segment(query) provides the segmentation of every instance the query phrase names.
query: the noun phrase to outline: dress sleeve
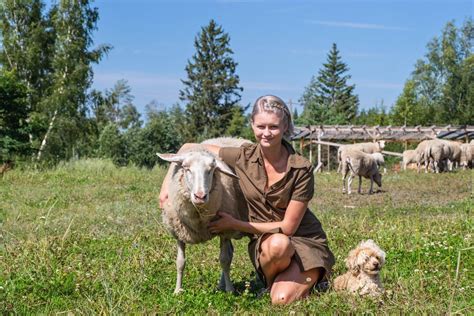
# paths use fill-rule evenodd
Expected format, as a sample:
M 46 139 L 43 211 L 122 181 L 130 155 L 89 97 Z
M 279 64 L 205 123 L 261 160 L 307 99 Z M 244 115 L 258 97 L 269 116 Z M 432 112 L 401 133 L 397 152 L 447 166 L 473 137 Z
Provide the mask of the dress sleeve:
M 221 147 L 219 151 L 219 157 L 228 165 L 233 168 L 235 168 L 236 162 L 237 160 L 240 156 L 241 151 L 241 147 Z
M 314 194 L 314 182 L 313 167 L 308 167 L 310 168 L 305 168 L 300 170 L 296 180 L 291 198 L 291 200 L 295 200 L 303 202 L 306 202 L 311 200 Z

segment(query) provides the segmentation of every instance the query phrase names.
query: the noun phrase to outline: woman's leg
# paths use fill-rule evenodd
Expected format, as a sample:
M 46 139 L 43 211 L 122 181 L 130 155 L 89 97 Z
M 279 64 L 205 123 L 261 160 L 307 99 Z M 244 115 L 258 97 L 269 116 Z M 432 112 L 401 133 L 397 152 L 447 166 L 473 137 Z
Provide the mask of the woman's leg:
M 315 268 L 301 273 L 299 266 L 293 258 L 288 268 L 275 277 L 270 293 L 272 304 L 289 304 L 299 299 L 306 297 L 315 283 L 319 280 L 324 270 L 321 268 Z
M 263 273 L 264 273 L 267 285 L 270 288 L 276 275 L 287 269 L 295 252 L 295 250 L 290 241 L 289 237 L 280 233 L 277 233 L 270 235 L 262 241 L 260 248 L 260 255 L 258 259 Z

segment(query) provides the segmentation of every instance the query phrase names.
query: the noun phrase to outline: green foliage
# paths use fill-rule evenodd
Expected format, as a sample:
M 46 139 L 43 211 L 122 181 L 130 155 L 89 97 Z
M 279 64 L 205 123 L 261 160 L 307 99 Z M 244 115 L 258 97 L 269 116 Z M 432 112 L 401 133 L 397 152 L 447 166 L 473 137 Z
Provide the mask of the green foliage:
M 169 112 L 163 111 L 149 111 L 147 123 L 142 129 L 134 128 L 130 129 L 125 133 L 124 138 L 127 145 L 127 157 L 129 161 L 137 165 L 152 168 L 158 162 L 163 163 L 157 158 L 156 153 L 162 153 L 177 152 L 183 142 L 177 126 L 179 126 L 177 122 L 179 118 L 173 116 L 173 113 L 181 113 L 175 109 Z
M 27 122 L 28 112 L 26 87 L 22 84 L 14 74 L 0 69 L 0 157 L 0 162 L 10 159 L 18 155 L 26 155 L 29 151 L 29 147 L 28 126 Z
M 101 45 L 97 48 L 91 49 L 93 43 L 92 34 L 96 29 L 98 14 L 97 8 L 91 8 L 89 0 L 75 1 L 63 0 L 53 3 L 45 13 L 45 3 L 40 0 L 26 0 L 22 1 L 4 0 L 2 10 L 1 26 L 2 38 L 2 49 L 0 55 L 0 62 L 4 69 L 15 71 L 21 81 L 27 88 L 27 100 L 32 148 L 38 150 L 37 158 L 44 157 L 55 159 L 71 158 L 75 151 L 91 138 L 82 131 L 90 129 L 83 124 L 88 124 L 86 103 L 87 91 L 92 82 L 92 64 L 98 63 L 111 47 L 107 45 Z M 50 131 L 47 126 L 53 126 Z
M 105 126 L 100 135 L 99 140 L 99 156 L 103 158 L 110 158 L 114 163 L 118 165 L 122 165 L 126 163 L 125 158 L 125 150 L 126 150 L 122 135 L 121 134 L 117 125 L 113 123 L 109 123 L 109 124 Z
M 303 113 L 297 122 L 301 124 L 346 124 L 354 121 L 359 103 L 358 96 L 354 94 L 355 85 L 350 85 L 347 83 L 351 76 L 344 74 L 350 70 L 347 65 L 342 61 L 336 44 L 334 43 L 331 50 L 328 54 L 327 61 L 320 70 L 317 78 L 313 77 L 310 83 L 305 89 L 303 95 L 299 101 L 304 107 Z
M 232 111 L 232 118 L 227 129 L 225 133 L 226 136 L 239 137 L 251 140 L 254 136 L 250 125 L 250 121 L 249 117 L 245 116 L 243 112 L 247 109 L 236 107 Z
M 362 110 L 357 117 L 355 122 L 359 125 L 363 125 L 374 126 L 374 125 L 385 126 L 390 124 L 390 117 L 388 112 L 382 101 L 381 105 L 375 105 L 374 107 L 370 108 L 366 111 Z
M 322 223 L 336 258 L 333 277 L 346 272 L 344 259 L 352 248 L 363 239 L 373 238 L 387 253 L 386 264 L 381 271 L 381 278 L 386 291 L 380 300 L 336 293 L 331 289 L 324 293 L 313 293 L 306 299 L 287 306 L 272 306 L 268 294 L 259 297 L 247 251 L 248 238 L 233 241 L 235 250 L 231 274 L 237 290 L 236 294 L 223 293 L 216 290 L 220 273 L 219 256 L 219 242 L 216 238 L 205 244 L 189 245 L 186 250 L 186 267 L 183 283 L 185 290 L 181 295 L 173 295 L 176 272 L 176 242 L 162 224 L 157 197 L 166 169 L 145 170 L 130 166 L 118 168 L 108 160 L 80 160 L 60 164 L 52 170 L 13 170 L 5 175 L 0 190 L 0 221 L 1 225 L 0 254 L 0 314 L 55 314 L 67 311 L 76 314 L 276 314 L 358 314 L 473 314 L 472 298 L 473 282 L 471 270 L 474 263 L 473 249 L 463 250 L 474 246 L 473 231 L 474 227 L 471 190 L 472 170 L 440 174 L 417 174 L 413 172 L 389 173 L 383 176 L 383 193 L 371 195 L 342 195 L 339 174 L 325 173 L 316 175 L 316 194 L 309 206 Z M 368 181 L 362 180 L 364 193 L 368 188 Z
M 427 124 L 440 124 L 444 123 L 459 124 L 471 124 L 474 120 L 473 90 L 474 82 L 472 54 L 472 48 L 474 37 L 474 26 L 472 18 L 468 18 L 459 29 L 453 22 L 448 22 L 442 31 L 441 36 L 433 38 L 427 45 L 427 52 L 424 59 L 417 61 L 411 80 L 407 81 L 406 85 L 414 85 L 414 87 L 405 87 L 404 92 L 408 89 L 416 89 L 416 100 L 412 100 L 406 105 L 420 108 L 422 113 L 422 119 L 428 118 Z M 406 96 L 401 96 L 403 102 L 407 103 Z
M 408 80 L 405 84 L 402 94 L 398 98 L 395 105 L 391 110 L 391 116 L 392 124 L 397 125 L 404 125 L 411 126 L 422 125 L 426 125 L 430 122 L 429 108 L 426 103 L 425 99 L 420 99 L 416 92 L 416 88 L 414 80 Z
M 185 89 L 180 90 L 180 100 L 186 102 L 186 117 L 187 121 L 186 132 L 191 138 L 186 140 L 204 139 L 223 135 L 232 120 L 234 108 L 239 108 L 238 102 L 241 98 L 240 93 L 243 89 L 239 85 L 240 78 L 235 73 L 237 64 L 232 57 L 233 51 L 229 48 L 230 36 L 212 19 L 207 26 L 201 28 L 201 32 L 197 35 L 194 41 L 196 52 L 186 66 L 187 79 L 182 81 Z

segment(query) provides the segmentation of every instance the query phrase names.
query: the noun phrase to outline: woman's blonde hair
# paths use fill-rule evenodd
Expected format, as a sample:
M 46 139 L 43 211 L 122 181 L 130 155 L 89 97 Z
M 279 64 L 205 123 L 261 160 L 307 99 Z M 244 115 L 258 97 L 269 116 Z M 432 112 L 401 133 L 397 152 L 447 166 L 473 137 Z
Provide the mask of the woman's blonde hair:
M 287 140 L 289 140 L 294 131 L 294 127 L 291 116 L 291 112 L 285 102 L 280 98 L 273 95 L 266 95 L 260 97 L 255 101 L 251 115 L 251 119 L 252 123 L 256 114 L 263 112 L 268 112 L 275 113 L 283 118 L 284 123 L 286 123 L 287 129 L 282 136 Z

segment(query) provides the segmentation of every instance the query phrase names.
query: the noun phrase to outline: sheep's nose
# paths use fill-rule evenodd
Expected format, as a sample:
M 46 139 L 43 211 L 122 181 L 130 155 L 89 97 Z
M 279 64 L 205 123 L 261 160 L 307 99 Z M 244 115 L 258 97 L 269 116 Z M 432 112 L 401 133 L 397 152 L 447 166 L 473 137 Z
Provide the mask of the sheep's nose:
M 194 193 L 194 197 L 197 199 L 201 200 L 205 200 L 207 196 L 207 194 L 203 193 Z

